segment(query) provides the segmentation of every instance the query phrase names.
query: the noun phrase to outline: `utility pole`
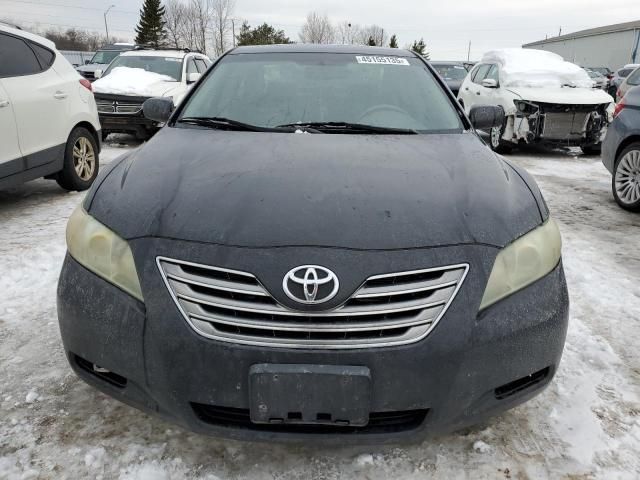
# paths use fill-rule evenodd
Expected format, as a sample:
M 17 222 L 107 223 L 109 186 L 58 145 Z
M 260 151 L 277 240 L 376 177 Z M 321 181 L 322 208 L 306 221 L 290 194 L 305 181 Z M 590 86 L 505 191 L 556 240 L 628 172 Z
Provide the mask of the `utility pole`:
M 236 43 L 235 28 L 235 19 L 232 18 L 231 20 L 232 26 L 232 31 L 233 43 L 232 43 L 234 48 L 236 47 Z
M 106 35 L 106 39 L 107 45 L 109 42 L 109 36 L 107 20 L 107 15 L 110 9 L 114 8 L 115 6 L 116 5 L 111 5 L 104 13 L 104 19 Z
M 470 54 L 471 46 L 471 42 L 470 40 L 468 46 L 468 51 L 467 60 L 469 63 L 470 59 Z

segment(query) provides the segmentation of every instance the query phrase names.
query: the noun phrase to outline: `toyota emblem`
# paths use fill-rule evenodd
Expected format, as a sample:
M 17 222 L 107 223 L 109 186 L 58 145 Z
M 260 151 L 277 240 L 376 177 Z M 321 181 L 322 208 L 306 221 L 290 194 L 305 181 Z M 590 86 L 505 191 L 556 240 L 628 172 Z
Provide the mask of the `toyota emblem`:
M 330 270 L 324 267 L 313 265 L 303 265 L 295 268 L 289 271 L 285 276 L 283 280 L 283 289 L 287 296 L 297 302 L 305 304 L 318 304 L 326 302 L 332 299 L 337 294 L 339 287 L 339 282 L 337 276 Z

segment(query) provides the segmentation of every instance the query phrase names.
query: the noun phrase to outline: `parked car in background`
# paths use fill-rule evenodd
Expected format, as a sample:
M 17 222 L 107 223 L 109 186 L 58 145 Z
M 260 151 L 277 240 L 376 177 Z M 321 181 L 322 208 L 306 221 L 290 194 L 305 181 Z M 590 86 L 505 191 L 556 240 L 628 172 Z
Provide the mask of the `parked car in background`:
M 187 49 L 182 50 L 164 49 L 148 49 L 139 47 L 134 50 L 123 53 L 116 58 L 103 73 L 100 69 L 95 72 L 98 79 L 93 84 L 104 139 L 111 132 L 131 133 L 142 139 L 148 139 L 162 125 L 143 117 L 142 105 L 146 99 L 153 97 L 163 97 L 172 99 L 175 106 L 179 103 L 190 88 L 210 66 L 211 62 L 207 56 Z
M 128 43 L 114 43 L 116 44 L 107 45 L 97 50 L 93 57 L 87 63 L 76 68 L 79 73 L 90 81 L 95 81 L 95 70 L 105 70 L 112 61 L 123 52 L 133 50 L 136 45 Z
M 640 211 L 640 87 L 633 87 L 628 91 L 616 106 L 615 118 L 610 126 L 603 144 L 602 155 L 603 164 L 612 175 L 612 192 L 617 203 L 623 208 L 633 211 Z
M 594 71 L 599 73 L 604 76 L 610 81 L 613 76 L 614 72 L 610 69 L 607 67 L 584 67 L 588 70 Z
M 616 94 L 617 101 L 621 100 L 631 88 L 636 87 L 640 85 L 640 66 L 628 75 L 620 85 Z
M 430 62 L 433 67 L 443 79 L 455 96 L 458 95 L 460 87 L 468 72 L 463 63 L 462 62 L 444 61 L 433 61 L 435 62 Z
M 600 73 L 589 69 L 585 69 L 585 70 L 593 82 L 593 88 L 601 89 L 606 91 L 608 89 L 609 83 L 608 79 Z
M 505 124 L 492 128 L 490 134 L 490 145 L 495 151 L 506 153 L 519 143 L 542 143 L 567 146 L 580 146 L 585 153 L 598 153 L 608 124 L 612 118 L 613 108 L 613 98 L 604 91 L 591 88 L 593 83 L 586 71 L 578 66 L 563 60 L 559 55 L 546 51 L 526 49 L 506 49 L 488 52 L 464 80 L 458 99 L 468 113 L 476 105 L 500 105 L 505 111 Z
M 98 173 L 100 145 L 100 125 L 90 82 L 80 76 L 49 40 L 27 32 L 0 24 L 0 188 L 8 187 L 41 177 L 55 179 L 60 186 L 68 190 L 85 190 L 90 186 Z
M 632 73 L 636 68 L 640 67 L 640 64 L 629 64 L 616 71 L 613 77 L 610 82 L 609 93 L 613 98 L 617 98 L 617 91 L 620 86 L 626 77 Z
M 149 142 L 113 163 L 108 176 L 93 189 L 68 221 L 68 251 L 58 285 L 58 318 L 66 355 L 74 371 L 87 383 L 118 399 L 202 433 L 263 441 L 285 440 L 366 443 L 418 439 L 471 425 L 541 394 L 558 369 L 567 332 L 569 303 L 561 255 L 561 236 L 531 175 L 491 151 L 474 129 L 503 123 L 500 107 L 475 106 L 468 117 L 424 58 L 408 50 L 374 47 L 294 44 L 240 47 L 227 52 L 173 111 L 169 98 L 147 99 L 144 112 L 166 125 Z

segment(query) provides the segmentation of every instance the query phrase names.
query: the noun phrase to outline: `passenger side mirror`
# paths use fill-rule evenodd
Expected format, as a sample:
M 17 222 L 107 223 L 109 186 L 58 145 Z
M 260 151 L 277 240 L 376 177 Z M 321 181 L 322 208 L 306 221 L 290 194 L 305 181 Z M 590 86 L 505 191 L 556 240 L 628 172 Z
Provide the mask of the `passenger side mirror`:
M 482 85 L 486 88 L 498 88 L 498 84 L 496 80 L 494 79 L 485 79 L 482 81 Z
M 172 99 L 168 98 L 157 97 L 148 99 L 143 103 L 143 113 L 146 118 L 157 122 L 164 123 L 169 119 L 174 108 Z
M 94 73 L 94 78 L 97 79 L 101 78 L 103 73 L 104 72 L 100 69 L 96 69 Z
M 192 73 L 188 73 L 187 76 L 187 81 L 186 79 L 187 84 L 191 84 L 196 82 L 200 79 L 201 75 L 202 74 L 194 72 Z
M 473 106 L 470 111 L 469 118 L 472 124 L 475 129 L 486 130 L 503 125 L 505 118 L 504 109 L 500 106 L 484 106 L 481 105 L 477 106 Z

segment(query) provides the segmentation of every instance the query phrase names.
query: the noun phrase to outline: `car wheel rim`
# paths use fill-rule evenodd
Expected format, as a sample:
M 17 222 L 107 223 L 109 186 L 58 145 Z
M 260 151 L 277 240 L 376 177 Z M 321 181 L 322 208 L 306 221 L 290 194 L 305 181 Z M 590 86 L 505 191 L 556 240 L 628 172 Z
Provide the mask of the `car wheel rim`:
M 76 173 L 80 179 L 86 181 L 91 179 L 95 170 L 95 155 L 92 143 L 85 137 L 79 137 L 74 144 L 73 149 L 73 154 L 74 166 Z
M 491 131 L 491 143 L 494 148 L 498 147 L 500 143 L 501 129 L 500 127 L 493 127 Z
M 624 204 L 633 204 L 640 201 L 640 150 L 632 150 L 623 156 L 619 162 L 615 174 L 615 189 L 618 197 Z

